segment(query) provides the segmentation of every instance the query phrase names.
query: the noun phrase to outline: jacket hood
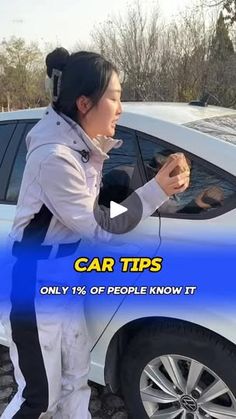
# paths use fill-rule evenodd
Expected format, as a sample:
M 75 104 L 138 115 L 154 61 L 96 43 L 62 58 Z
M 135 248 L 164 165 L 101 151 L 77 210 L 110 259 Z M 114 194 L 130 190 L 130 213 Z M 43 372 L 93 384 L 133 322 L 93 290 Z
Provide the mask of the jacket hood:
M 32 153 L 32 151 L 41 146 L 48 144 L 59 144 L 64 145 L 78 151 L 85 150 L 90 152 L 95 157 L 102 160 L 110 158 L 107 154 L 112 148 L 118 148 L 123 144 L 123 140 L 117 140 L 110 137 L 98 136 L 92 140 L 79 125 L 66 116 L 58 113 L 50 105 L 46 110 L 43 117 L 32 129 L 28 134 L 26 138 L 26 143 L 28 152 L 27 157 Z

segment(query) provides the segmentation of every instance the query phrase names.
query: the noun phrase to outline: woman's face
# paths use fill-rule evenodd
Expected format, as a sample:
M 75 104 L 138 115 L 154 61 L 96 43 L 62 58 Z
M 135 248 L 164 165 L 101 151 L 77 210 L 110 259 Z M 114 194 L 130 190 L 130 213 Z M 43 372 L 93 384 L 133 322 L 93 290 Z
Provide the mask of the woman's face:
M 80 116 L 80 122 L 83 129 L 88 134 L 90 138 L 94 138 L 99 135 L 108 136 L 114 136 L 116 124 L 122 111 L 121 102 L 121 87 L 119 79 L 117 74 L 113 71 L 110 81 L 106 90 L 102 97 L 99 101 L 97 105 L 93 107 L 87 114 Z M 91 106 L 91 102 L 88 98 L 88 110 Z M 77 105 L 80 110 L 80 105 L 77 101 Z

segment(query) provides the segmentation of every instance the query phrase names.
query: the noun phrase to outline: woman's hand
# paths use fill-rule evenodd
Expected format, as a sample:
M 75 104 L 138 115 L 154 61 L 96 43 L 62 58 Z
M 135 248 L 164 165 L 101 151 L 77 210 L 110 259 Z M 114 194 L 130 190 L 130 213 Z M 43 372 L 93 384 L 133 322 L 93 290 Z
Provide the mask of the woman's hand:
M 172 154 L 170 160 L 165 163 L 161 169 L 160 169 L 155 177 L 156 181 L 168 196 L 182 192 L 183 192 L 188 188 L 190 179 L 190 170 L 186 170 L 183 172 L 174 176 L 170 174 L 175 170 L 177 166 L 180 166 L 181 160 L 186 159 L 182 153 Z

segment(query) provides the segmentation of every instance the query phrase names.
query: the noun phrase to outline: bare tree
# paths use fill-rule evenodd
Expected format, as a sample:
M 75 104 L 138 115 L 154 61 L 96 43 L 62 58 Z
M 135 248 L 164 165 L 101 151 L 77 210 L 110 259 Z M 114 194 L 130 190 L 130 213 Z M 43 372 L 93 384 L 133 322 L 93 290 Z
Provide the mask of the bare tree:
M 169 37 L 173 38 L 171 52 L 169 60 L 169 67 L 171 67 L 171 75 L 172 79 L 168 84 L 173 86 L 172 90 L 174 93 L 172 100 L 185 101 L 189 101 L 194 98 L 196 99 L 202 92 L 206 83 L 208 68 L 208 61 L 207 59 L 209 52 L 210 41 L 212 33 L 212 26 L 206 23 L 203 8 L 197 8 L 193 14 L 193 10 L 185 10 L 178 19 L 171 23 L 164 33 L 165 39 L 168 39 L 165 32 L 169 32 Z
M 234 24 L 236 21 L 236 0 L 204 0 L 205 5 L 209 7 L 220 7 L 225 13 L 225 18 L 230 24 Z
M 143 9 L 138 1 L 129 8 L 126 15 L 111 16 L 104 24 L 100 24 L 92 33 L 91 43 L 82 43 L 78 42 L 75 46 L 74 50 L 87 50 L 100 52 L 115 64 L 120 72 L 123 86 L 123 100 L 152 101 L 188 101 L 199 98 L 206 91 L 210 92 L 216 99 L 215 105 L 220 103 L 225 106 L 236 107 L 236 79 L 235 72 L 236 56 L 235 52 L 236 34 L 224 18 L 223 14 L 216 16 L 217 9 L 204 7 L 205 0 L 200 1 L 191 9 L 187 9 L 178 16 L 171 22 L 167 24 L 162 21 L 157 4 L 147 11 Z M 19 108 L 31 106 L 40 106 L 47 103 L 44 87 L 45 70 L 44 65 L 44 55 L 35 44 L 27 45 L 23 39 L 13 39 L 0 43 L 0 83 L 1 97 L 0 108 Z
M 128 12 L 125 18 L 113 17 L 93 33 L 93 39 L 99 51 L 115 63 L 123 75 L 124 100 L 151 100 L 188 101 L 199 96 L 203 90 L 207 80 L 208 62 L 207 58 L 209 53 L 210 41 L 213 31 L 211 25 L 206 25 L 204 11 L 202 7 L 195 10 L 187 10 L 180 16 L 167 25 L 161 21 L 158 7 L 154 6 L 149 15 L 143 11 L 139 3 L 136 3 Z
M 124 99 L 135 100 L 147 100 L 153 98 L 160 99 L 159 92 L 159 81 L 157 75 L 160 67 L 159 52 L 159 46 L 160 34 L 162 27 L 159 18 L 159 11 L 157 6 L 152 9 L 149 15 L 142 8 L 138 1 L 134 6 L 129 8 L 126 16 L 113 17 L 100 27 L 96 28 L 92 35 L 95 44 L 98 50 L 109 59 L 114 62 L 122 74 L 123 78 Z

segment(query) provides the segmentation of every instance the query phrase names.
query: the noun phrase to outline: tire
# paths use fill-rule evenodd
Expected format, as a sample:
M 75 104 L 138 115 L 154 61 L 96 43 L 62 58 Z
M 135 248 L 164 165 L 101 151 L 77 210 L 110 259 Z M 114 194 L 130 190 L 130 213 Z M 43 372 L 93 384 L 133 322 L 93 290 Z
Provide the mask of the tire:
M 136 334 L 127 346 L 126 352 L 122 360 L 121 371 L 121 388 L 125 403 L 131 418 L 136 419 L 156 418 L 165 419 L 223 419 L 236 418 L 236 347 L 229 342 L 205 329 L 186 322 L 165 319 L 147 326 Z M 207 397 L 206 392 L 208 393 L 211 386 L 212 395 Z M 193 379 L 193 384 L 189 378 Z

